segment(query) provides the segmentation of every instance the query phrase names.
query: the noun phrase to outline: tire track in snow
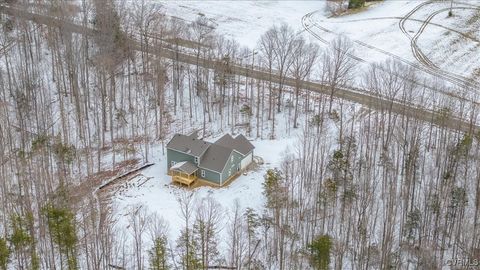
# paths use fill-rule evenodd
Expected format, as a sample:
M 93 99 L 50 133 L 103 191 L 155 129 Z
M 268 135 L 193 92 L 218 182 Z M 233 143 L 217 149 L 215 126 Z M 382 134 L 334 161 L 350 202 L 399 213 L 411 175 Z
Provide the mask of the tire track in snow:
M 352 41 L 357 44 L 361 46 L 381 53 L 387 55 L 392 58 L 415 68 L 423 71 L 433 76 L 444 78 L 440 74 L 431 70 L 418 65 L 397 55 L 361 41 L 353 39 Z M 331 42 L 321 37 L 322 36 L 311 29 L 314 27 L 324 32 L 333 34 L 340 35 L 326 28 L 321 26 L 312 19 L 312 17 L 317 11 L 312 12 L 308 13 L 302 17 L 302 25 L 307 32 L 308 32 L 319 41 L 327 45 Z M 480 105 L 480 102 L 470 99 L 464 97 L 450 92 L 438 89 L 417 81 L 413 81 L 400 75 L 398 76 L 402 78 L 435 92 L 439 92 L 443 94 L 463 101 L 470 102 L 477 105 Z M 370 62 L 355 55 L 351 53 L 347 53 L 347 56 L 359 62 L 366 63 Z M 381 67 L 377 67 L 381 70 L 386 71 Z M 398 19 L 403 17 L 397 17 Z
M 477 123 L 477 119 L 472 117 L 466 120 L 463 115 L 457 116 L 453 114 L 445 119 L 435 106 L 431 109 L 422 104 L 418 104 L 412 103 L 406 100 L 393 99 L 364 90 L 351 87 L 339 87 L 334 95 L 337 98 L 351 102 L 360 104 L 373 110 L 384 110 L 387 105 L 389 109 L 396 114 L 414 118 L 438 126 L 469 133 L 475 133 L 480 132 L 480 127 Z M 56 18 L 40 14 L 33 13 L 11 6 L 0 4 L 0 13 L 5 13 L 26 20 L 31 20 L 38 24 L 43 24 L 56 27 L 60 25 L 66 29 L 73 32 L 89 36 L 95 36 L 101 34 L 98 30 Z M 161 44 L 157 44 L 152 51 L 152 53 L 167 59 L 174 59 L 180 62 L 193 65 L 199 65 L 207 69 L 217 70 L 220 69 L 225 70 L 225 62 L 220 59 L 214 58 L 202 58 L 199 64 L 197 56 L 171 49 Z M 261 69 L 250 69 L 234 62 L 228 65 L 231 74 L 239 76 L 248 76 L 255 79 L 269 81 L 276 83 L 283 81 L 284 85 L 293 87 L 298 86 L 299 81 L 293 78 L 285 77 L 283 78 L 277 74 L 272 74 L 265 70 Z M 331 94 L 325 89 L 325 85 L 321 82 L 315 81 L 302 81 L 300 83 L 301 88 L 321 94 Z M 142 45 L 132 37 L 127 37 L 126 42 L 128 42 L 132 50 L 140 51 L 144 51 Z
M 399 23 L 399 28 L 410 41 L 412 53 L 418 62 L 433 73 L 442 78 L 456 85 L 476 88 L 477 92 L 480 88 L 480 84 L 473 80 L 452 72 L 441 69 L 428 58 L 419 47 L 417 43 L 419 38 L 423 33 L 428 25 L 432 25 L 431 20 L 437 15 L 443 12 L 450 10 L 450 8 L 445 8 L 437 10 L 430 14 L 418 30 L 413 37 L 409 34 L 405 27 L 405 22 L 411 19 L 411 16 L 419 10 L 427 5 L 434 3 L 438 3 L 440 1 L 429 1 L 420 4 L 413 9 L 402 18 Z M 452 9 L 469 10 L 480 10 L 480 7 L 468 3 L 460 2 L 453 2 L 457 4 L 467 5 L 470 7 L 452 7 Z M 478 42 L 478 39 L 470 38 L 471 39 Z M 469 36 L 464 34 L 462 36 Z M 459 31 L 452 31 L 455 32 Z

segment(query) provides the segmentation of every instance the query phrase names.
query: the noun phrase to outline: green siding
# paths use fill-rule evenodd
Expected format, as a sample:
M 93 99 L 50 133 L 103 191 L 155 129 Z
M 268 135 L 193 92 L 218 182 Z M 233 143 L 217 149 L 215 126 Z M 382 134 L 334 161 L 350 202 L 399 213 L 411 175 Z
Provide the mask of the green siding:
M 222 173 L 222 185 L 225 180 L 226 180 L 231 176 L 238 172 L 237 168 L 240 168 L 240 164 L 242 159 L 242 155 L 234 151 L 233 151 Z M 233 159 L 232 161 L 232 157 L 233 155 Z
M 171 165 L 171 161 L 180 162 L 184 161 L 188 161 L 194 164 L 195 164 L 195 162 L 194 157 L 174 150 L 168 149 L 167 150 L 167 169 L 170 169 Z M 213 182 L 213 183 L 220 184 L 220 174 L 216 172 L 209 170 L 200 168 L 197 172 L 197 176 L 200 178 Z M 205 170 L 205 177 L 201 177 L 201 170 Z
M 184 161 L 188 161 L 194 164 L 195 164 L 194 159 L 194 157 L 177 151 L 169 149 L 167 149 L 167 169 L 170 169 L 171 165 L 171 161 L 180 162 Z
M 197 175 L 198 177 L 220 185 L 220 174 L 216 172 L 202 168 L 198 168 L 200 169 L 196 172 L 198 173 Z M 205 172 L 205 177 L 202 177 L 201 172 L 203 169 Z

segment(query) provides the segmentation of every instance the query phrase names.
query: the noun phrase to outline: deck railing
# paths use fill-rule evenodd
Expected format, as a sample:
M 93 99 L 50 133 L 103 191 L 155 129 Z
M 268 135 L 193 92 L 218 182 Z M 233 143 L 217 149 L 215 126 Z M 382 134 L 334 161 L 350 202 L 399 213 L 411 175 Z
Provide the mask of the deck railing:
M 175 182 L 189 186 L 193 183 L 194 183 L 197 178 L 198 177 L 193 174 L 189 175 L 174 171 L 171 171 L 172 179 Z

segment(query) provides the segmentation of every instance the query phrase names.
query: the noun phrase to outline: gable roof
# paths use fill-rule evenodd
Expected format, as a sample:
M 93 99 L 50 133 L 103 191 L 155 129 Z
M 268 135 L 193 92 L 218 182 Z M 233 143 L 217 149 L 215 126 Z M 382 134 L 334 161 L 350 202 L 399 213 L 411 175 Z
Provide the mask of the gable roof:
M 203 156 L 200 161 L 199 167 L 214 171 L 220 173 L 222 172 L 233 150 L 233 149 L 225 147 L 215 144 L 211 144 Z
M 224 135 L 213 144 L 197 138 L 196 132 L 194 132 L 189 135 L 175 134 L 171 140 L 167 144 L 167 148 L 196 157 L 200 157 L 198 167 L 221 173 L 225 167 L 233 151 L 237 152 L 244 156 L 251 152 L 255 148 L 243 135 L 239 135 L 235 138 L 228 134 Z M 180 162 L 170 168 L 191 174 L 189 172 L 193 173 L 197 167 L 196 165 L 190 162 Z
M 234 138 L 229 134 L 226 134 L 217 140 L 214 144 L 233 149 L 245 156 L 247 154 L 254 149 L 254 146 L 241 134 Z
M 183 172 L 189 175 L 193 173 L 199 169 L 192 163 L 188 161 L 182 161 L 184 162 L 179 162 L 169 168 L 172 170 L 179 171 L 179 172 Z
M 167 148 L 174 150 L 193 156 L 199 157 L 210 147 L 211 143 L 198 139 L 194 136 L 188 136 L 180 134 L 175 134 L 171 140 L 167 143 Z

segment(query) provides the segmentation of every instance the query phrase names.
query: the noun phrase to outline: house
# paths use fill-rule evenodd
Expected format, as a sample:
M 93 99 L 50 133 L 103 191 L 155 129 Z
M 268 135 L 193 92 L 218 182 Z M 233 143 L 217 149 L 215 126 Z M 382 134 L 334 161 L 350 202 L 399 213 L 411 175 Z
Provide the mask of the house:
M 189 186 L 198 179 L 205 181 L 218 186 L 222 186 L 247 167 L 253 160 L 253 153 L 254 147 L 242 134 L 234 138 L 228 133 L 213 143 L 207 142 L 197 138 L 196 132 L 189 135 L 175 134 L 171 140 L 167 143 L 167 162 L 168 172 L 174 182 L 182 183 Z

